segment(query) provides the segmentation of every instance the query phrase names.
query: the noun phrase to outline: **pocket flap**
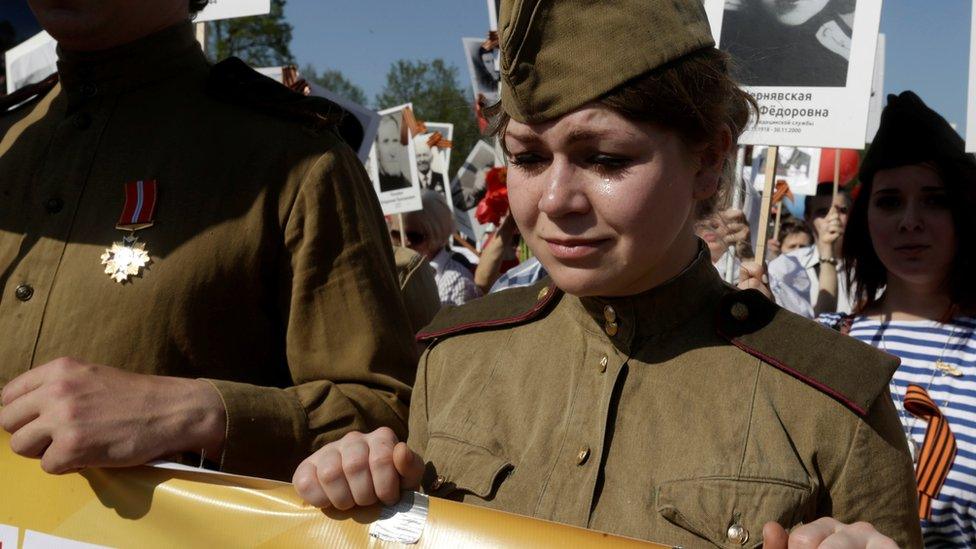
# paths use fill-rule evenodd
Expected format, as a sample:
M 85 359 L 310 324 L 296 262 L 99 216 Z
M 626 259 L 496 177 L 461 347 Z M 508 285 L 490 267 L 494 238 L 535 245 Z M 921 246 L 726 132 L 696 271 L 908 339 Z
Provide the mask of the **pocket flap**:
M 772 479 L 733 478 L 728 477 L 704 477 L 667 482 L 659 486 L 656 493 L 656 505 L 658 513 L 668 521 L 720 547 L 755 547 L 762 544 L 762 529 L 765 523 L 774 521 L 789 528 L 798 522 L 813 493 L 810 487 L 797 483 Z
M 485 448 L 450 437 L 432 435 L 428 441 L 425 458 L 428 462 L 423 481 L 423 487 L 428 494 L 442 496 L 459 490 L 473 494 L 481 498 L 487 498 L 494 492 L 501 475 L 508 473 L 513 468 L 509 461 L 493 454 Z

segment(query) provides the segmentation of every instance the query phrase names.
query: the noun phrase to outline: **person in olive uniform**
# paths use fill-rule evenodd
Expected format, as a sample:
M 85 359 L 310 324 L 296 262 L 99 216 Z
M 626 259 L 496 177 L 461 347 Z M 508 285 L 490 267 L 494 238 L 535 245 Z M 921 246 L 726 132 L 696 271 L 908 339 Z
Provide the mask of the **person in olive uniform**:
M 202 456 L 228 472 L 287 479 L 300 461 L 318 447 L 351 431 L 388 426 L 405 437 L 410 386 L 415 374 L 417 351 L 396 276 L 393 254 L 376 197 L 359 160 L 335 132 L 335 105 L 294 93 L 233 59 L 211 66 L 195 40 L 186 0 L 30 1 L 42 25 L 59 41 L 58 77 L 5 101 L 0 123 L 0 384 L 3 388 L 0 420 L 16 453 L 40 458 L 45 471 L 62 472 L 88 466 L 127 466 L 176 455 L 198 462 Z M 134 181 L 137 200 L 126 201 L 124 191 Z
M 397 499 L 399 488 L 421 487 L 431 495 L 632 537 L 688 547 L 797 546 L 884 547 L 920 545 L 912 465 L 887 385 L 897 360 L 779 308 L 755 289 L 738 290 L 723 284 L 694 228 L 696 220 L 714 210 L 726 186 L 734 143 L 756 105 L 729 79 L 727 55 L 716 50 L 699 0 L 627 0 L 609 10 L 588 1 L 534 2 L 502 1 L 501 31 L 503 87 L 498 126 L 509 158 L 508 187 L 511 211 L 524 238 L 551 276 L 535 286 L 494 294 L 461 307 L 445 309 L 418 337 L 430 344 L 421 359 L 411 407 L 409 440 L 405 444 L 387 430 L 352 434 L 319 450 L 295 471 L 295 489 L 312 504 L 341 508 Z

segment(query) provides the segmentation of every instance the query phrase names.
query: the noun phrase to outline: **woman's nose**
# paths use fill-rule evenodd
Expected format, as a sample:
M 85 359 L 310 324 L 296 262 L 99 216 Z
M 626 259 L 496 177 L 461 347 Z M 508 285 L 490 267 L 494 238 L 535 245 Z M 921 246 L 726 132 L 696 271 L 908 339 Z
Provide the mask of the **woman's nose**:
M 546 174 L 549 178 L 544 187 L 538 206 L 539 210 L 551 218 L 559 218 L 567 215 L 587 213 L 591 208 L 585 192 L 585 182 L 580 180 L 586 176 L 578 170 L 569 162 L 555 158 Z

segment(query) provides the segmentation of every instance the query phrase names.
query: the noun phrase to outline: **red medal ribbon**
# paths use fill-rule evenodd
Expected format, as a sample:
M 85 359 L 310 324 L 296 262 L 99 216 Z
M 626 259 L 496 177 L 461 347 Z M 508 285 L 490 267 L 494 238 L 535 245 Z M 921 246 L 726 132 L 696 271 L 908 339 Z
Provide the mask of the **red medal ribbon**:
M 152 226 L 154 222 L 155 210 L 157 202 L 157 182 L 153 180 L 140 180 L 124 184 L 125 201 L 123 210 L 117 225 L 117 229 L 134 231 Z
M 929 396 L 926 390 L 916 385 L 909 385 L 903 401 L 906 410 L 915 416 L 928 422 L 928 426 L 918 460 L 916 471 L 919 501 L 919 518 L 925 520 L 930 519 L 932 502 L 943 486 L 956 455 L 957 447 L 955 438 L 946 419 L 937 405 Z

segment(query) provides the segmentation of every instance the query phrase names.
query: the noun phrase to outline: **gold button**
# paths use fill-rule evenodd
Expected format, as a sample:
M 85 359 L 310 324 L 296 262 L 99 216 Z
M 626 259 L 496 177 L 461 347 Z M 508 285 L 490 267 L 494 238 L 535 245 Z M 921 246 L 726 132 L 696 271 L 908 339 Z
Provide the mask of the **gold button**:
M 587 445 L 580 448 L 577 457 L 577 464 L 581 466 L 581 465 L 585 464 L 588 459 L 590 455 L 590 449 Z
M 746 321 L 749 317 L 749 309 L 745 304 L 740 302 L 735 302 L 732 306 L 730 311 L 733 318 L 738 321 L 742 322 Z
M 540 301 L 544 299 L 548 296 L 550 292 L 550 288 L 547 286 L 548 287 L 544 287 L 539 291 L 538 296 L 538 300 L 541 300 Z
M 614 323 L 617 317 L 615 310 L 611 306 L 607 305 L 604 309 L 604 317 L 607 323 Z
M 749 538 L 749 533 L 740 523 L 734 523 L 728 528 L 727 535 L 730 542 L 735 544 L 744 545 L 746 544 Z
M 605 325 L 605 332 L 611 337 L 615 336 L 618 332 L 618 327 L 617 323 L 612 321 L 608 321 Z
M 599 362 L 599 371 L 602 373 L 606 372 L 609 360 L 607 355 L 603 355 Z
M 431 484 L 431 490 L 437 490 L 442 487 L 446 480 L 444 476 L 438 474 Z

